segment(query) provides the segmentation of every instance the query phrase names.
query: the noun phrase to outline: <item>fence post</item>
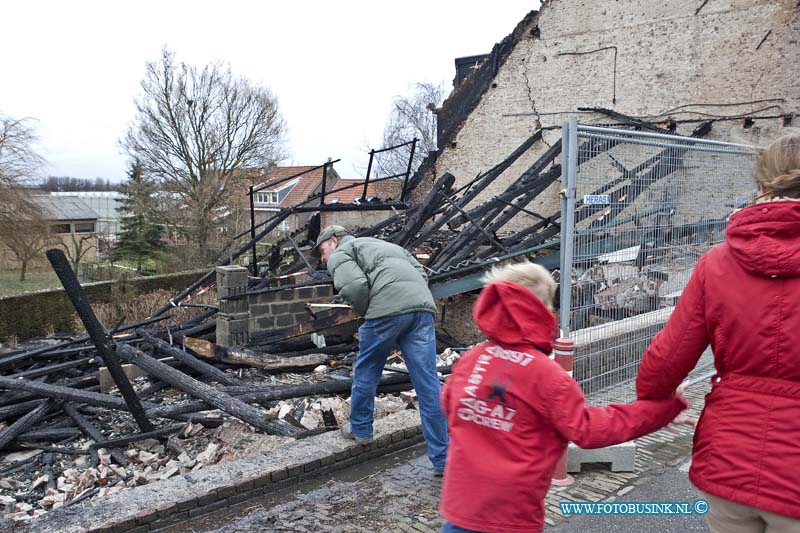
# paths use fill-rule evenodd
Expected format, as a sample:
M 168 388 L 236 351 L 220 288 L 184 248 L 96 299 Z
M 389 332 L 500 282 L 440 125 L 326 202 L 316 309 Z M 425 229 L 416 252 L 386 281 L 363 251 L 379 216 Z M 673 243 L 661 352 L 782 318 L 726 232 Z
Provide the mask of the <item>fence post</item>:
M 577 120 L 572 116 L 562 129 L 562 189 L 561 193 L 562 217 L 560 252 L 560 273 L 559 286 L 560 294 L 559 317 L 559 326 L 564 337 L 568 336 L 571 328 L 570 319 L 572 280 L 572 269 L 574 246 L 575 207 L 576 199 L 576 180 L 577 158 Z
M 555 362 L 557 363 L 572 377 L 573 370 L 574 340 L 567 338 L 557 338 L 553 344 L 553 350 Z M 558 462 L 552 479 L 551 484 L 555 486 L 570 486 L 575 482 L 574 477 L 567 473 L 568 449 L 567 447 Z

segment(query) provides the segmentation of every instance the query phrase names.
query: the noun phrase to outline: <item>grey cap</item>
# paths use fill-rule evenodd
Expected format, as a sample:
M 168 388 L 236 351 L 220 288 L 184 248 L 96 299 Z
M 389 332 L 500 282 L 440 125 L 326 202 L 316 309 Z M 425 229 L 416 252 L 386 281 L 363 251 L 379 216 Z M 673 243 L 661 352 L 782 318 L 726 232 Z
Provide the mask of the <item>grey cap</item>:
M 342 237 L 350 234 L 343 226 L 335 225 L 329 225 L 321 231 L 311 252 L 314 257 L 319 258 L 320 256 L 319 245 L 333 237 Z

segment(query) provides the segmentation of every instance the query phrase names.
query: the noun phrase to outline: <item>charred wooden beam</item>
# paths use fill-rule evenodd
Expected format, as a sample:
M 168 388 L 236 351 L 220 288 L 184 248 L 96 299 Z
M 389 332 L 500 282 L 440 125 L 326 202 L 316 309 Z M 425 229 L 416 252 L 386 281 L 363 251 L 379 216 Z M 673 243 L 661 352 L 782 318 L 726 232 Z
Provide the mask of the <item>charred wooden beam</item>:
M 12 390 L 20 390 L 34 393 L 38 395 L 50 398 L 68 400 L 112 409 L 129 411 L 128 405 L 124 399 L 116 396 L 72 388 L 56 385 L 52 385 L 28 380 L 12 379 L 4 376 L 0 376 L 0 388 Z
M 158 438 L 173 434 L 178 432 L 185 428 L 187 424 L 175 424 L 168 426 L 159 428 L 153 431 L 114 439 L 96 441 L 96 442 L 90 445 L 90 449 L 113 448 L 129 445 L 128 444 L 152 438 Z
M 64 411 L 74 422 L 79 429 L 90 438 L 96 442 L 104 441 L 105 437 L 91 422 L 78 411 L 74 404 L 67 402 L 62 407 Z M 128 463 L 127 459 L 120 450 L 111 447 L 109 451 L 113 459 L 121 466 L 126 466 Z
M 561 142 L 560 140 L 555 143 L 527 169 L 515 180 L 498 196 L 508 201 L 512 201 L 521 194 L 529 190 L 530 184 L 539 180 L 539 176 L 544 172 L 547 167 L 554 162 L 561 152 Z M 476 219 L 486 220 L 487 214 L 493 219 L 504 207 L 503 205 L 488 199 L 488 201 L 467 212 Z M 456 228 L 467 221 L 466 217 L 460 216 L 454 216 L 448 223 L 452 228 Z M 494 216 L 490 215 L 494 212 Z
M 29 391 L 44 397 L 72 401 L 78 403 L 118 410 L 128 411 L 127 403 L 121 398 L 112 395 L 82 390 L 73 389 L 66 387 L 25 380 L 15 380 L 0 376 L 0 388 Z M 166 416 L 183 421 L 192 419 L 197 422 L 207 425 L 206 421 L 199 420 L 195 417 L 191 417 L 187 415 Z M 157 404 L 143 403 L 148 410 L 159 407 Z
M 53 453 L 45 453 L 42 460 L 43 462 L 43 469 L 44 473 L 47 477 L 47 488 L 52 489 L 56 488 L 57 484 L 57 480 L 54 471 L 53 463 L 54 461 L 54 457 Z
M 24 433 L 35 424 L 42 420 L 56 404 L 51 400 L 44 400 L 37 407 L 24 416 L 20 418 L 10 426 L 0 433 L 0 451 L 15 439 Z
M 142 431 L 150 431 L 155 428 L 146 417 L 144 410 L 130 383 L 124 373 L 117 354 L 112 350 L 104 328 L 97 319 L 87 299 L 85 294 L 69 264 L 63 251 L 56 249 L 50 249 L 45 253 L 85 327 L 87 332 L 107 366 L 111 375 L 137 423 Z
M 251 353 L 256 357 L 267 356 L 272 358 L 279 357 L 285 359 L 293 359 L 303 356 L 311 355 L 328 357 L 321 364 L 331 359 L 333 355 L 352 352 L 356 349 L 353 343 L 341 344 L 319 348 L 315 347 L 303 350 L 292 351 L 278 350 L 260 350 L 261 353 L 243 348 L 228 348 L 219 346 L 206 340 L 188 338 L 184 340 L 184 346 L 200 357 L 229 364 L 248 364 L 244 362 L 237 362 L 240 353 L 245 353 L 249 358 Z M 279 353 L 280 355 L 270 355 Z
M 440 268 L 448 264 L 456 263 L 473 253 L 486 239 L 487 234 L 492 235 L 517 215 L 518 211 L 512 208 L 508 208 L 507 203 L 515 201 L 516 206 L 523 207 L 531 202 L 560 176 L 560 166 L 556 165 L 546 171 L 544 169 L 553 162 L 561 150 L 560 141 L 554 145 L 528 169 L 523 174 L 519 180 L 513 183 L 500 195 L 482 204 L 473 210 L 453 219 L 450 224 L 457 226 L 464 220 L 473 219 L 473 227 L 462 231 L 458 238 L 451 242 L 431 258 L 429 265 Z M 511 247 L 505 243 L 506 249 Z
M 228 255 L 228 259 L 221 262 L 218 266 L 223 266 L 229 264 L 235 259 L 252 249 L 253 244 L 258 242 L 288 217 L 295 212 L 293 209 L 286 209 L 279 212 L 265 223 L 263 229 L 246 243 L 241 246 L 238 250 Z M 154 312 L 152 316 L 157 317 L 163 314 L 182 301 L 196 289 L 205 283 L 212 281 L 216 274 L 216 269 L 209 272 L 171 299 L 169 303 L 163 306 Z M 241 234 L 240 236 L 250 232 L 249 228 L 245 233 Z
M 14 451 L 39 450 L 47 453 L 63 455 L 78 456 L 86 455 L 90 452 L 84 450 L 54 446 L 32 443 L 15 443 L 9 444 L 5 450 Z
M 145 341 L 156 349 L 165 354 L 173 357 L 194 370 L 224 385 L 232 385 L 243 384 L 240 380 L 209 364 L 169 344 L 154 337 L 142 329 L 136 331 Z
M 225 363 L 250 366 L 269 371 L 300 369 L 308 367 L 315 367 L 329 362 L 333 358 L 329 355 L 316 353 L 291 357 L 285 357 L 273 354 L 261 353 L 242 348 L 228 348 L 220 360 Z
M 66 438 L 78 436 L 80 435 L 80 430 L 76 428 L 55 428 L 53 429 L 46 429 L 31 431 L 29 431 L 17 437 L 21 441 L 38 441 L 42 440 L 47 441 L 59 441 Z
M 248 423 L 254 427 L 275 434 L 289 436 L 296 432 L 284 424 L 269 420 L 264 412 L 210 386 L 194 379 L 187 375 L 130 346 L 124 345 L 119 347 L 120 355 L 128 362 L 136 365 L 144 371 L 201 400 L 235 417 Z
M 488 231 L 477 221 L 459 206 L 449 198 L 445 196 L 445 201 L 451 204 L 461 215 L 465 217 L 468 222 L 477 230 L 484 235 L 484 236 L 496 249 L 507 253 L 509 250 L 495 238 L 495 236 Z
M 464 194 L 457 202 L 460 207 L 465 208 L 475 197 L 493 182 L 518 159 L 534 145 L 542 136 L 542 131 L 540 130 L 529 137 L 504 160 L 477 179 L 466 185 L 467 190 Z M 451 208 L 442 215 L 437 222 L 431 224 L 422 232 L 417 240 L 411 243 L 417 243 L 426 240 L 432 233 L 440 228 L 445 222 L 450 223 L 454 218 L 459 216 L 456 210 Z
M 91 357 L 86 357 L 74 361 L 70 361 L 49 365 L 43 367 L 11 374 L 7 377 L 16 378 L 28 378 L 38 377 L 68 369 L 73 368 L 92 363 L 94 359 Z
M 438 179 L 425 199 L 414 211 L 414 212 L 407 220 L 402 231 L 390 240 L 394 243 L 404 247 L 408 245 L 414 238 L 423 225 L 429 220 L 432 214 L 439 206 L 442 200 L 447 197 L 447 190 L 451 189 L 455 181 L 455 177 L 449 173 L 445 173 Z
M 259 402 L 274 401 L 312 396 L 336 394 L 351 391 L 352 379 L 346 380 L 333 380 L 308 384 L 273 387 L 266 388 L 262 386 L 226 387 L 223 390 L 241 400 L 247 402 Z M 170 417 L 181 414 L 194 413 L 212 408 L 203 402 L 187 402 L 182 404 L 158 407 L 147 411 L 149 416 Z M 377 392 L 395 392 L 413 388 L 409 376 L 402 374 L 390 374 L 381 377 Z M 436 369 L 443 374 L 449 374 L 452 368 L 450 365 Z
M 9 392 L 0 396 L 0 406 L 5 407 L 10 407 L 22 402 L 43 399 L 43 396 L 23 391 Z M 82 389 L 91 390 L 98 385 L 98 378 L 96 373 L 91 374 L 67 380 L 58 384 L 64 387 L 68 387 L 76 389 Z
M 41 405 L 42 401 L 41 399 L 34 399 L 6 406 L 0 408 L 0 421 L 14 418 L 29 412 Z

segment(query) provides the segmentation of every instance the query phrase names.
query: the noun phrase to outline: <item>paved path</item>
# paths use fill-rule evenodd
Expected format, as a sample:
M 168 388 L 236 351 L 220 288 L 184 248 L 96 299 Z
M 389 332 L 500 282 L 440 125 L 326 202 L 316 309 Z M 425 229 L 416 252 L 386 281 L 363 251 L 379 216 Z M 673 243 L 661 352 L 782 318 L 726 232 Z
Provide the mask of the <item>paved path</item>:
M 333 479 L 263 501 L 251 502 L 196 524 L 194 532 L 239 533 L 258 531 L 326 532 L 409 532 L 424 533 L 440 531 L 443 523 L 438 513 L 440 479 L 433 476 L 422 446 L 405 453 L 384 458 L 373 464 L 342 473 Z M 585 516 L 563 517 L 557 503 L 564 501 L 691 501 L 697 496 L 687 478 L 688 461 L 691 453 L 691 432 L 683 429 L 678 436 L 663 430 L 637 441 L 636 471 L 626 473 L 611 473 L 604 465 L 587 465 L 577 476 L 574 486 L 550 491 L 546 497 L 548 531 L 569 532 L 585 531 L 622 533 L 645 531 L 664 533 L 691 531 L 708 531 L 701 516 Z M 695 386 L 688 395 L 695 405 L 692 411 L 698 413 L 708 386 Z

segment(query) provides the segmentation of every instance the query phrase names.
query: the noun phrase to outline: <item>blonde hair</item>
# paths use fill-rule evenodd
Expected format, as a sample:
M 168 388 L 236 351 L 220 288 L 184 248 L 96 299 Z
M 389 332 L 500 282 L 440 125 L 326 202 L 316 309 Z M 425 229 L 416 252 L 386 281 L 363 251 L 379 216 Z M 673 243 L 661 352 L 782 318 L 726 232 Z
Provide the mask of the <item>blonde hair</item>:
M 553 301 L 556 287 L 556 283 L 547 269 L 539 265 L 526 261 L 493 267 L 481 280 L 486 285 L 492 283 L 505 281 L 517 283 L 528 289 L 551 310 L 553 309 Z
M 777 198 L 795 198 L 800 199 L 800 133 L 793 132 L 775 141 L 760 153 L 755 168 L 755 179 L 761 190 L 760 199 Z

